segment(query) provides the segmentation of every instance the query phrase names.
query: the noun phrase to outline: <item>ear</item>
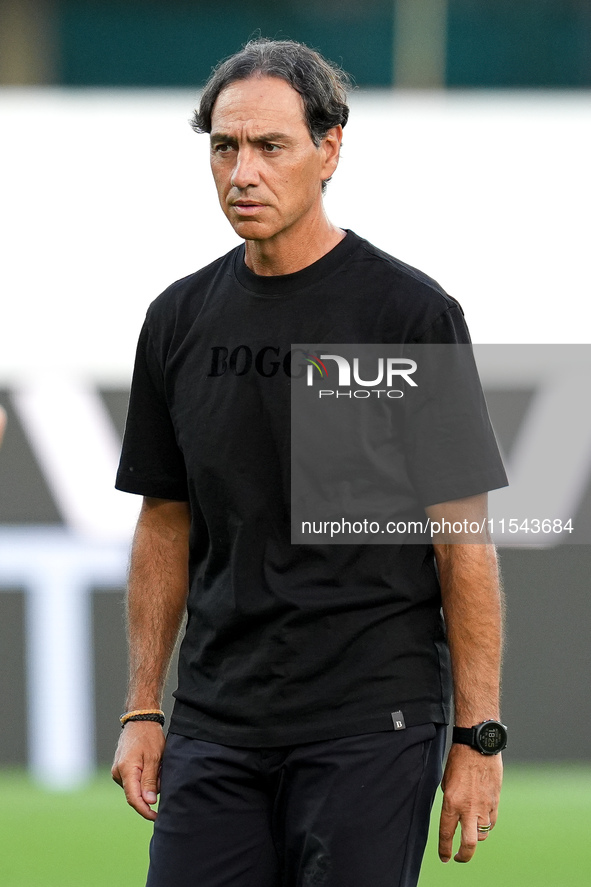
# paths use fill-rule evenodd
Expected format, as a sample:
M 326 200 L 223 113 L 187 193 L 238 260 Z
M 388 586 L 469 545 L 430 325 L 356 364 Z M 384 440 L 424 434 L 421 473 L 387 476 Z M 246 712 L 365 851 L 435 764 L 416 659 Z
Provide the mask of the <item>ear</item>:
M 321 145 L 324 155 L 324 159 L 322 176 L 323 180 L 328 179 L 335 171 L 338 165 L 343 135 L 343 129 L 341 125 L 337 125 L 328 131 L 322 140 Z

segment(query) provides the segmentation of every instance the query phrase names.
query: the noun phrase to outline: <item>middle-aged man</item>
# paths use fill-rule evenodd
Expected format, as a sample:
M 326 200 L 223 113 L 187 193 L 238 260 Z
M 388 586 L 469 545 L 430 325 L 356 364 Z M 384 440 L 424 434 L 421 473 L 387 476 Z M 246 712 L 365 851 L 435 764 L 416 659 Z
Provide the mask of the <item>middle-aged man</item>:
M 207 267 L 173 284 L 150 306 L 139 342 L 117 487 L 145 496 L 132 548 L 128 602 L 130 683 L 113 775 L 138 813 L 154 821 L 148 887 L 388 887 L 417 884 L 434 793 L 441 777 L 445 729 L 450 713 L 450 652 L 457 728 L 444 773 L 439 852 L 443 862 L 451 859 L 453 834 L 462 827 L 457 860 L 466 863 L 496 822 L 505 731 L 498 721 L 502 609 L 494 550 L 490 544 L 292 544 L 290 534 L 290 386 L 294 343 L 470 343 L 460 306 L 432 280 L 330 222 L 322 206 L 325 184 L 337 169 L 343 129 L 348 117 L 344 74 L 307 47 L 290 41 L 256 40 L 216 68 L 204 89 L 193 128 L 210 134 L 212 170 L 222 210 L 244 243 Z M 473 437 L 477 455 L 468 468 L 458 461 L 416 491 L 417 500 L 431 518 L 486 518 L 486 491 L 507 483 L 485 409 Z M 377 130 L 366 137 L 368 177 L 396 212 L 391 156 Z M 186 609 L 189 616 L 180 652 L 178 690 L 166 741 L 160 702 L 167 669 Z

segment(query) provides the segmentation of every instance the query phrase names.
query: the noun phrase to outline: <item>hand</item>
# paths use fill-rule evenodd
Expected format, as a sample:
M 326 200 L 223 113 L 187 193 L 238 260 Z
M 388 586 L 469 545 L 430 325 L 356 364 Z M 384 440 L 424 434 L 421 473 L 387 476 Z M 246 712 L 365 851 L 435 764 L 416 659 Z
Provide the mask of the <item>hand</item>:
M 458 824 L 461 828 L 461 841 L 459 849 L 454 858 L 458 862 L 469 862 L 473 856 L 478 842 L 487 839 L 489 832 L 478 832 L 477 827 L 490 824 L 494 828 L 497 818 L 503 768 L 501 754 L 486 757 L 468 746 L 457 744 L 451 746 L 441 786 L 444 794 L 440 823 L 439 842 L 439 857 L 444 862 L 448 862 L 452 855 L 452 843 Z
M 121 732 L 111 772 L 113 778 L 124 790 L 127 801 L 142 817 L 153 822 L 158 814 L 150 808 L 155 804 L 160 787 L 160 766 L 165 743 L 164 732 L 158 723 L 144 721 L 133 721 L 126 724 Z

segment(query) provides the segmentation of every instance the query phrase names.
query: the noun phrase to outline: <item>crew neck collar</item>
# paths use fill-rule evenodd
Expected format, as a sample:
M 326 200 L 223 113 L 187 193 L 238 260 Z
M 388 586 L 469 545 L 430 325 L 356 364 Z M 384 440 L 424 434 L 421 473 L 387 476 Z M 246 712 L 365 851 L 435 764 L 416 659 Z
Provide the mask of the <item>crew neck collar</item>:
M 354 251 L 360 242 L 360 238 L 352 231 L 348 229 L 344 229 L 346 233 L 344 238 L 334 247 L 317 261 L 296 272 L 288 274 L 268 276 L 255 274 L 245 263 L 245 245 L 243 244 L 236 249 L 234 261 L 234 272 L 237 279 L 244 288 L 255 295 L 264 296 L 279 296 L 292 294 L 330 275 L 340 267 L 345 259 Z

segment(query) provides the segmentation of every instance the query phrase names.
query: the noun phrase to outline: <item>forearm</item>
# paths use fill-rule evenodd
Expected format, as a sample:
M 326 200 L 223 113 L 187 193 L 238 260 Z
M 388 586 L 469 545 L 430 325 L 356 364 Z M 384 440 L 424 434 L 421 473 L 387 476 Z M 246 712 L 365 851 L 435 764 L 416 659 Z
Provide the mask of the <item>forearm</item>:
M 475 537 L 459 536 L 456 542 L 433 539 L 440 579 L 443 608 L 451 657 L 455 708 L 455 725 L 468 728 L 489 719 L 500 720 L 500 676 L 503 640 L 504 607 L 496 554 L 487 532 L 487 495 L 481 495 L 428 507 L 427 512 L 432 520 L 462 521 L 466 518 L 483 527 L 482 535 Z M 457 826 L 461 825 L 461 845 L 454 858 L 460 862 L 468 862 L 472 857 L 478 842 L 485 840 L 496 821 L 502 778 L 502 755 L 485 756 L 467 745 L 453 744 L 450 750 L 442 783 L 444 795 L 440 822 L 439 855 L 444 863 L 452 857 L 453 839 Z
M 443 609 L 451 658 L 454 691 L 455 721 L 457 726 L 469 727 L 489 718 L 500 719 L 500 681 L 503 640 L 504 607 L 495 547 L 490 543 L 449 544 L 435 547 L 441 585 Z
M 134 536 L 130 567 L 127 601 L 127 617 L 129 660 L 129 681 L 126 709 L 160 708 L 165 680 L 175 644 L 184 615 L 188 590 L 188 547 L 190 516 L 187 504 L 153 499 L 145 499 Z
M 443 521 L 476 524 L 483 529 L 476 535 L 461 532 L 452 536 L 443 534 L 434 537 L 434 547 L 440 579 L 443 609 L 451 658 L 455 708 L 455 724 L 466 728 L 489 718 L 498 719 L 500 715 L 500 679 L 503 639 L 504 605 L 495 548 L 490 539 L 487 520 L 487 494 L 483 493 L 472 497 L 431 506 L 426 509 L 429 517 L 441 526 Z

